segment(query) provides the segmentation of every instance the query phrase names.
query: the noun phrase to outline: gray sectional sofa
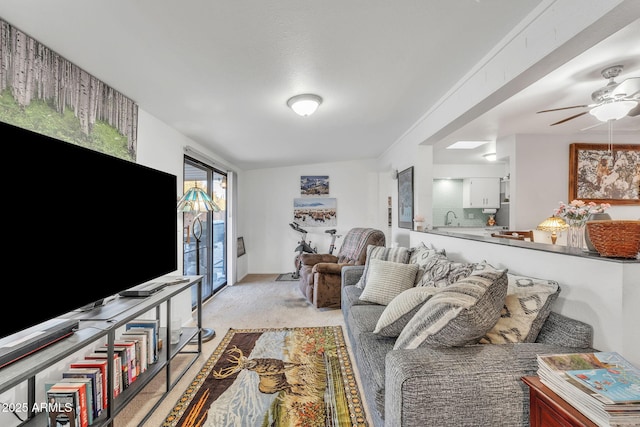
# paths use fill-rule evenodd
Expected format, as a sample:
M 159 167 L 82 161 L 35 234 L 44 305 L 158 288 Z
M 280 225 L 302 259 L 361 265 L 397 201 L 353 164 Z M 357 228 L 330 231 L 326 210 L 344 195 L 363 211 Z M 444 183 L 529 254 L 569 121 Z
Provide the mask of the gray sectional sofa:
M 393 349 L 396 338 L 381 336 L 373 331 L 386 306 L 361 300 L 362 289 L 356 285 L 365 270 L 365 266 L 351 266 L 342 270 L 341 308 L 352 349 L 371 417 L 376 427 L 483 426 L 529 426 L 529 398 L 527 386 L 521 381 L 521 376 L 536 375 L 538 354 L 566 353 L 595 351 L 591 348 L 593 329 L 589 325 L 554 312 L 550 312 L 534 342 L 499 344 L 472 344 L 452 347 L 422 346 L 412 349 Z

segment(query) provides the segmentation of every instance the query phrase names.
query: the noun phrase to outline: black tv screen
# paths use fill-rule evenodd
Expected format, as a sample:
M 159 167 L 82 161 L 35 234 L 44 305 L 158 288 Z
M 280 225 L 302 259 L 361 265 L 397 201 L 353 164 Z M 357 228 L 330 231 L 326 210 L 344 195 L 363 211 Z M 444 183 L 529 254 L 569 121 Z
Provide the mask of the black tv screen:
M 0 338 L 4 337 L 116 294 L 120 291 L 175 271 L 177 267 L 177 179 L 174 175 L 62 141 L 4 123 L 0 123 L 0 139 L 2 143 L 5 232 L 3 241 L 4 275 L 2 282 L 2 313 L 0 321 Z

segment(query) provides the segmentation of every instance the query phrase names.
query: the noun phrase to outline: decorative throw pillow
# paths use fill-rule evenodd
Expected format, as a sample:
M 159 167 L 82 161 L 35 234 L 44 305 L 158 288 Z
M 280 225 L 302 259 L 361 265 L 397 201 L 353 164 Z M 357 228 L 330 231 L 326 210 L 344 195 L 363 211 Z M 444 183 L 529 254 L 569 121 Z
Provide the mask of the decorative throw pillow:
M 469 277 L 464 278 L 453 284 L 439 289 L 418 311 L 407 324 L 400 334 L 394 345 L 394 349 L 413 349 L 421 346 L 452 347 L 477 343 L 495 324 L 499 318 L 505 299 L 507 291 L 507 270 L 496 269 L 489 264 L 479 263 Z
M 389 337 L 398 337 L 402 330 L 409 321 L 428 299 L 432 297 L 438 290 L 438 288 L 432 287 L 413 287 L 404 291 L 394 298 L 387 306 L 382 313 L 373 332 L 379 335 Z
M 406 247 L 389 248 L 382 246 L 369 245 L 367 248 L 367 256 L 363 273 L 360 279 L 356 284 L 357 288 L 364 289 L 367 283 L 369 272 L 370 261 L 374 259 L 389 261 L 405 264 L 408 263 L 411 253 L 410 249 Z
M 385 305 L 389 304 L 395 297 L 405 290 L 414 286 L 414 282 L 418 267 L 416 264 L 406 264 L 389 261 L 380 260 L 375 258 L 371 260 L 369 277 L 366 285 L 359 299 L 365 301 Z
M 461 279 L 469 276 L 472 272 L 477 263 L 463 263 L 451 261 L 444 255 L 437 254 L 427 258 L 425 266 L 425 271 L 416 286 L 425 286 L 444 287 L 456 282 Z
M 429 268 L 433 265 L 434 261 L 434 257 L 437 255 L 446 256 L 446 253 L 444 249 L 440 250 L 428 248 L 424 243 L 420 243 L 419 245 L 411 249 L 411 254 L 408 263 L 413 263 L 418 264 L 419 268 L 418 272 L 416 276 L 416 286 L 420 283 L 423 276 L 427 270 Z
M 508 288 L 504 306 L 499 319 L 495 326 L 481 339 L 479 343 L 501 344 L 519 342 L 535 342 L 538 335 L 551 310 L 551 306 L 558 296 L 561 289 L 557 281 L 508 274 Z

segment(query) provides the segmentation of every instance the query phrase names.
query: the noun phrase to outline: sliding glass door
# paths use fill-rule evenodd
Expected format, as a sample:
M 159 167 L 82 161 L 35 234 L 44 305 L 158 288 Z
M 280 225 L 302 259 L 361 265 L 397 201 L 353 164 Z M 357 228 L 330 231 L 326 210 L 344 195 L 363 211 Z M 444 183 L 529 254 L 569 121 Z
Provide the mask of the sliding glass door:
M 183 270 L 185 275 L 203 275 L 203 301 L 210 297 L 227 284 L 227 244 L 226 173 L 191 158 L 185 156 L 184 165 L 184 192 L 196 185 L 206 191 L 218 207 L 218 211 L 198 214 L 184 213 L 183 248 Z M 197 297 L 195 287 L 192 294 L 192 304 L 195 308 Z

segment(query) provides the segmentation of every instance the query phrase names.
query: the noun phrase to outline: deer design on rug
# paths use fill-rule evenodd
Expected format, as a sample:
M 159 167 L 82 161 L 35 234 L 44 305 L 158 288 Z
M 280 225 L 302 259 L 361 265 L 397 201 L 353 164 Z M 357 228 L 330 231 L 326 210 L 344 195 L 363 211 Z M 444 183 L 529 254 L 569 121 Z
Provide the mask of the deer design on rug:
M 235 364 L 227 368 L 222 368 L 212 373 L 213 377 L 217 379 L 224 379 L 244 369 L 257 373 L 259 377 L 259 391 L 266 394 L 271 394 L 283 391 L 290 394 L 297 395 L 301 395 L 293 390 L 294 387 L 303 387 L 303 384 L 290 384 L 285 373 L 289 370 L 296 367 L 303 366 L 303 364 L 288 362 L 274 358 L 248 358 L 244 356 L 242 350 L 235 346 L 227 351 L 228 356 L 227 360 Z

